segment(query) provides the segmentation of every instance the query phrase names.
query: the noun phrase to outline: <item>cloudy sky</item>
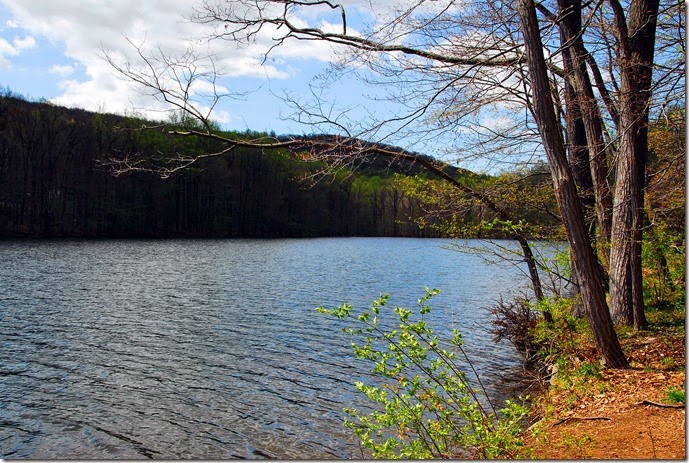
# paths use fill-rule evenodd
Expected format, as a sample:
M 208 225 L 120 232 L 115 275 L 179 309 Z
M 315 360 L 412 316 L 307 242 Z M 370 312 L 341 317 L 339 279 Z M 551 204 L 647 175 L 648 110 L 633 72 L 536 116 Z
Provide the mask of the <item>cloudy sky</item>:
M 177 0 L 25 0 L 0 0 L 0 75 L 0 87 L 7 88 L 30 99 L 44 99 L 65 106 L 120 113 L 127 111 L 159 108 L 156 103 L 144 97 L 127 82 L 117 77 L 112 68 L 103 58 L 102 49 L 115 59 L 124 60 L 136 55 L 128 40 L 151 49 L 158 46 L 172 54 L 183 52 L 189 44 L 189 39 L 201 36 L 209 30 L 186 20 L 193 2 Z M 239 49 L 227 42 L 211 44 L 211 49 L 198 51 L 218 53 L 226 77 L 220 82 L 224 90 L 246 94 L 243 98 L 230 101 L 215 110 L 213 117 L 229 129 L 273 130 L 278 133 L 305 133 L 313 130 L 286 119 L 293 113 L 279 98 L 286 92 L 296 95 L 306 95 L 311 78 L 322 71 L 330 59 L 332 51 L 328 45 L 311 42 L 290 42 L 275 51 L 268 62 L 261 64 L 262 44 Z M 365 105 L 364 101 L 358 101 L 362 91 L 354 82 L 343 82 L 340 89 L 350 105 Z M 366 14 L 365 9 L 355 9 L 354 14 Z
M 421 124 L 416 134 L 412 125 L 399 128 L 392 123 L 381 128 L 370 121 L 391 120 L 415 112 L 413 99 L 420 89 L 402 87 L 400 95 L 392 94 L 389 100 L 381 87 L 364 85 L 359 79 L 347 75 L 314 97 L 314 77 L 324 74 L 336 51 L 329 44 L 316 41 L 288 41 L 270 53 L 268 60 L 263 61 L 264 53 L 273 43 L 270 36 L 264 36 L 250 46 L 239 46 L 227 41 L 198 41 L 211 32 L 210 26 L 189 21 L 193 7 L 202 0 L 0 0 L 0 89 L 7 88 L 32 100 L 45 99 L 59 105 L 103 112 L 141 114 L 150 118 L 165 119 L 167 107 L 145 95 L 129 81 L 123 80 L 103 56 L 104 52 L 117 63 L 136 62 L 136 44 L 148 54 L 159 48 L 168 56 L 178 56 L 192 44 L 199 55 L 213 55 L 224 76 L 217 83 L 220 90 L 236 96 L 215 107 L 211 117 L 227 130 L 273 132 L 280 134 L 300 134 L 333 131 L 331 127 L 310 125 L 294 121 L 295 110 L 284 102 L 286 94 L 304 104 L 320 104 L 319 110 L 330 115 L 351 130 L 352 134 L 383 141 L 444 159 L 475 170 L 494 169 L 489 165 L 478 164 L 471 151 L 460 151 L 465 136 L 451 131 L 436 133 Z M 347 10 L 347 33 L 356 34 L 364 29 L 363 23 L 374 26 L 385 23 L 386 15 L 397 16 L 392 9 L 419 5 L 419 0 L 340 0 Z M 323 6 L 293 19 L 303 25 L 325 29 L 341 27 L 340 11 Z M 494 114 L 481 115 L 476 116 L 482 125 L 491 128 L 502 120 Z M 430 0 L 419 7 L 431 10 L 445 8 L 448 2 Z M 406 97 L 412 98 L 410 106 L 405 107 Z M 364 128 L 375 128 L 363 136 Z

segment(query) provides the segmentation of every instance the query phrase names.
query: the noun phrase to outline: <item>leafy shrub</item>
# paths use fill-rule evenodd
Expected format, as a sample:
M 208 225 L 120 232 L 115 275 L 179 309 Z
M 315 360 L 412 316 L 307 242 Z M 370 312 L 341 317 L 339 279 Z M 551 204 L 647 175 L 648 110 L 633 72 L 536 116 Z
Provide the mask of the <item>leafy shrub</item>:
M 572 315 L 573 299 L 557 297 L 545 298 L 535 304 L 525 299 L 519 299 L 507 303 L 501 300 L 497 306 L 489 309 L 493 316 L 491 332 L 496 342 L 505 339 L 513 343 L 524 359 L 525 367 L 539 379 L 552 382 L 555 376 L 573 376 L 584 382 L 586 377 L 599 377 L 601 366 L 594 364 L 581 364 L 581 358 L 588 358 L 591 350 L 596 350 L 590 339 L 590 328 L 586 320 Z M 552 321 L 548 322 L 540 315 L 545 312 L 552 314 Z
M 579 366 L 578 372 L 580 375 L 586 377 L 601 378 L 603 377 L 601 373 L 602 369 L 602 365 L 600 363 L 584 362 Z
M 495 411 L 483 388 L 478 389 L 470 384 L 466 374 L 459 365 L 458 356 L 473 369 L 464 351 L 461 334 L 454 329 L 451 341 L 441 341 L 427 324 L 423 316 L 431 311 L 426 302 L 439 291 L 426 289 L 426 295 L 420 299 L 418 312 L 399 307 L 392 309 L 396 317 L 395 328 L 385 330 L 381 321 L 381 313 L 386 307 L 389 298 L 386 294 L 374 301 L 370 309 L 356 313 L 351 305 L 346 304 L 334 309 L 317 308 L 318 312 L 356 321 L 359 327 L 342 329 L 357 339 L 351 343 L 356 357 L 372 363 L 372 372 L 383 379 L 382 384 L 372 386 L 358 381 L 355 387 L 371 401 L 374 410 L 368 413 L 352 408 L 344 409 L 350 417 L 343 423 L 358 436 L 364 448 L 369 449 L 375 458 L 403 458 L 407 459 L 472 457 L 489 458 L 514 456 L 522 442 L 519 437 L 521 421 L 528 409 L 513 401 L 507 401 L 504 409 L 499 412 Z

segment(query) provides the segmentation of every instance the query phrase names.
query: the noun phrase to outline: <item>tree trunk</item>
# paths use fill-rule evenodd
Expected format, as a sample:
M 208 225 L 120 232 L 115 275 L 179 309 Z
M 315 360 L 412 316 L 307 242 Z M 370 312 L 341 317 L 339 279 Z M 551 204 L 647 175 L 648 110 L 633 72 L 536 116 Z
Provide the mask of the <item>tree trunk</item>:
M 456 179 L 426 159 L 397 154 L 396 157 L 403 157 L 418 162 L 427 169 L 433 172 L 461 191 L 482 203 L 498 215 L 501 220 L 507 221 L 511 221 L 511 218 L 505 210 L 501 208 L 487 196 L 464 185 Z M 536 299 L 540 301 L 545 298 L 538 270 L 537 262 L 526 237 L 519 232 L 513 232 L 513 238 L 517 240 L 521 248 L 529 273 Z M 553 321 L 552 314 L 546 311 L 543 314 L 545 321 L 549 323 Z
M 563 218 L 567 235 L 574 257 L 574 269 L 578 280 L 584 307 L 587 313 L 596 344 L 602 354 L 607 365 L 614 368 L 626 368 L 628 364 L 614 329 L 606 301 L 605 293 L 598 269 L 598 262 L 590 243 L 581 204 L 566 155 L 563 139 L 553 106 L 543 50 L 535 8 L 534 0 L 517 0 L 517 7 L 523 34 L 533 98 L 533 113 L 541 135 L 550 167 L 557 199 Z
M 570 58 L 570 63 L 565 62 L 568 73 L 568 82 L 572 87 L 576 107 L 580 115 L 587 141 L 590 175 L 595 198 L 595 206 L 598 224 L 598 231 L 596 240 L 604 268 L 608 268 L 609 256 L 609 248 L 612 220 L 612 197 L 608 181 L 607 150 L 603 135 L 603 125 L 601 113 L 594 93 L 592 84 L 586 69 L 586 52 L 581 35 L 581 0 L 557 0 L 560 9 L 559 22 L 563 45 L 567 47 L 565 55 Z
M 630 4 L 628 26 L 624 20 L 624 10 L 617 0 L 609 0 L 615 14 L 622 64 L 621 69 L 619 146 L 612 229 L 610 279 L 611 314 L 615 323 L 642 327 L 646 322 L 643 304 L 641 257 L 645 170 L 647 161 L 649 104 L 651 92 L 656 23 L 659 4 L 659 0 L 635 0 Z

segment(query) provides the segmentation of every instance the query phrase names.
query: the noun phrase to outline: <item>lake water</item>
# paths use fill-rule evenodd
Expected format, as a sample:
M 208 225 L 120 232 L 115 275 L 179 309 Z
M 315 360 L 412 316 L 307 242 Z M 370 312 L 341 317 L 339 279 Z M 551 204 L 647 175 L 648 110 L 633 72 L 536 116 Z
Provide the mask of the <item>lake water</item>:
M 390 238 L 336 238 L 297 240 L 45 241 L 0 241 L 0 458 L 110 459 L 360 458 L 359 442 L 341 426 L 344 406 L 365 406 L 352 382 L 366 378 L 366 365 L 352 357 L 349 337 L 339 331 L 343 322 L 314 312 L 319 305 L 334 307 L 346 301 L 365 308 L 382 293 L 391 293 L 391 305 L 414 307 L 425 286 L 442 289 L 432 301 L 431 321 L 444 332 L 455 326 L 463 332 L 471 358 L 495 399 L 502 400 L 515 384 L 512 373 L 520 370 L 519 358 L 509 344 L 494 345 L 489 334 L 490 316 L 484 308 L 527 287 L 523 272 L 509 264 L 489 265 L 478 255 L 446 249 L 447 240 Z

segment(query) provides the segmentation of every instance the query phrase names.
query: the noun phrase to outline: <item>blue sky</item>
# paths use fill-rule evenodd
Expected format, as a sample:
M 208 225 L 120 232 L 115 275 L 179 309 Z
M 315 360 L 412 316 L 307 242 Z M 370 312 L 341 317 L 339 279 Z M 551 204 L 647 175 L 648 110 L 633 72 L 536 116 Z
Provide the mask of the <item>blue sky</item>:
M 116 57 L 133 56 L 134 50 L 125 38 L 146 42 L 150 48 L 159 44 L 166 50 L 174 52 L 185 49 L 185 38 L 201 36 L 205 32 L 202 27 L 184 20 L 193 2 L 174 0 L 132 0 L 104 1 L 64 0 L 0 0 L 0 56 L 0 85 L 31 99 L 46 99 L 60 105 L 119 113 L 156 107 L 156 103 L 143 98 L 127 83 L 117 78 L 112 69 L 98 53 L 101 46 Z M 229 43 L 217 44 L 213 52 L 221 52 L 231 72 L 221 83 L 232 92 L 251 92 L 243 98 L 222 106 L 213 114 L 228 129 L 268 131 L 272 130 L 278 133 L 297 133 L 312 132 L 311 128 L 286 119 L 292 112 L 279 97 L 286 91 L 296 95 L 307 95 L 310 80 L 325 68 L 331 57 L 332 49 L 324 44 L 291 42 L 277 50 L 268 63 L 260 65 L 261 46 L 235 50 Z M 361 88 L 356 82 L 346 81 L 339 84 L 338 93 L 346 96 L 347 103 L 365 106 Z
M 143 45 L 148 50 L 158 47 L 170 54 L 179 53 L 187 47 L 190 39 L 205 36 L 209 29 L 187 20 L 195 0 L 0 0 L 0 88 L 7 88 L 30 99 L 44 99 L 59 105 L 120 114 L 136 112 L 150 118 L 163 118 L 161 104 L 137 91 L 130 83 L 120 79 L 103 57 L 102 49 L 120 63 L 137 54 L 128 40 Z M 289 41 L 272 51 L 267 62 L 261 63 L 263 53 L 271 43 L 270 37 L 264 37 L 251 46 L 237 47 L 234 43 L 217 41 L 206 44 L 206 51 L 217 55 L 224 70 L 220 85 L 229 91 L 247 93 L 242 99 L 227 101 L 216 108 L 211 117 L 228 130 L 273 132 L 280 134 L 298 134 L 322 132 L 322 128 L 302 124 L 290 119 L 294 112 L 282 99 L 285 91 L 305 102 L 315 102 L 308 89 L 314 77 L 323 72 L 337 52 L 330 44 L 314 41 Z M 365 86 L 360 80 L 348 75 L 334 84 L 321 99 L 327 109 L 333 103 L 336 115 L 348 108 L 346 124 L 357 135 L 356 125 L 365 126 L 371 120 L 379 120 L 405 112 L 404 104 L 370 100 L 380 89 Z M 421 124 L 418 136 L 402 132 L 392 125 L 377 134 L 377 139 L 409 149 L 436 156 L 473 170 L 496 170 L 496 162 L 478 159 L 470 153 L 461 155 L 462 134 L 458 132 L 428 133 Z M 415 0 L 341 0 L 348 12 L 348 33 L 356 33 L 364 21 L 373 24 L 392 8 L 419 3 Z M 298 19 L 314 27 L 339 27 L 339 12 L 323 7 L 318 13 Z M 488 127 L 501 122 L 503 116 L 492 114 L 483 121 Z M 444 2 L 431 1 L 423 6 L 440 8 Z

